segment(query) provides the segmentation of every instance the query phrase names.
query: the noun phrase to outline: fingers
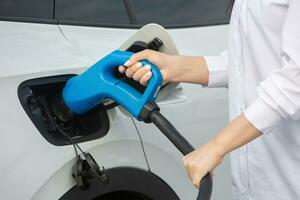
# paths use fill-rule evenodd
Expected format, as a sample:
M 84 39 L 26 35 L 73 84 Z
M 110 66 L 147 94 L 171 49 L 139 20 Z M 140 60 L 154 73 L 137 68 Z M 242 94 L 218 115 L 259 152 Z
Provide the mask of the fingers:
M 199 188 L 200 182 L 205 175 L 209 172 L 213 171 L 222 161 L 225 154 L 221 153 L 219 148 L 220 148 L 216 143 L 212 142 L 210 142 L 197 149 L 185 156 L 182 160 L 187 173 L 193 183 L 193 185 Z
M 151 50 L 145 50 L 140 52 L 139 52 L 132 55 L 129 60 L 124 63 L 124 66 L 119 66 L 118 68 L 119 72 L 124 74 L 125 73 L 128 78 L 132 78 L 137 81 L 141 83 L 140 84 L 145 86 L 151 77 L 152 76 L 151 67 L 148 65 L 142 67 L 142 63 L 138 61 L 145 60 L 147 60 L 151 62 L 151 57 L 153 57 L 152 55 L 156 53 L 155 51 Z
M 134 72 L 133 79 L 136 81 L 140 81 L 140 80 L 144 74 L 145 75 L 149 70 L 150 72 L 151 66 L 149 65 L 145 65 L 145 66 Z
M 126 70 L 127 69 L 123 66 L 119 66 L 118 69 L 120 73 L 124 74 Z
M 142 63 L 139 62 L 134 65 L 128 68 L 127 69 L 125 73 L 127 77 L 132 78 L 135 73 L 142 67 Z
M 119 69 L 119 72 L 124 74 L 125 73 L 127 77 L 132 78 L 136 81 L 140 82 L 140 84 L 146 86 L 147 84 L 147 83 L 151 77 L 152 76 L 151 67 L 150 65 L 146 65 L 143 67 L 142 68 L 142 63 L 138 62 L 136 64 L 128 68 L 127 68 L 123 66 L 119 66 L 118 71 Z
M 183 163 L 188 175 L 192 182 L 195 187 L 199 188 L 200 184 L 201 181 L 203 177 L 207 174 L 207 170 L 203 169 L 200 164 L 191 157 L 194 157 L 190 154 L 188 154 L 182 159 L 183 161 Z
M 140 80 L 140 84 L 146 86 L 148 82 L 152 75 L 152 72 L 150 71 L 148 71 L 145 75 L 144 74 Z

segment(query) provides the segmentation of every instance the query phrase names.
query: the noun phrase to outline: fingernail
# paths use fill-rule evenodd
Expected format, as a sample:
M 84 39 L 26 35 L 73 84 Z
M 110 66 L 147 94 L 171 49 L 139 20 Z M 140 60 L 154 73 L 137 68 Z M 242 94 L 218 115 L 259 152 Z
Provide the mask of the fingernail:
M 151 68 L 151 66 L 150 65 L 146 65 L 145 68 L 145 69 L 150 70 Z
M 123 65 L 128 67 L 129 63 L 130 65 L 130 60 L 128 60 L 124 63 L 125 64 Z
M 149 77 L 152 75 L 152 72 L 150 71 L 145 74 Z
M 142 67 L 142 63 L 140 62 L 139 62 L 135 65 L 139 68 Z
M 125 72 L 125 68 L 122 66 L 119 67 L 119 72 L 124 73 Z

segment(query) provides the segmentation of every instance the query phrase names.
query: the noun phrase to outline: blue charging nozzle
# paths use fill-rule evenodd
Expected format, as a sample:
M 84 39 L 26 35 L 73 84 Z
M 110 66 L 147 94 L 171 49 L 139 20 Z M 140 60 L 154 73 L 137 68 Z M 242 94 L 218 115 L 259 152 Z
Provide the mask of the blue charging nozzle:
M 152 74 L 153 74 L 143 94 L 139 92 L 134 88 L 123 82 L 114 76 L 114 69 L 120 65 L 123 65 L 133 54 L 133 53 L 125 51 L 116 50 L 99 61 L 81 74 L 70 79 L 67 83 L 63 91 L 63 96 L 64 102 L 72 112 L 80 114 L 87 111 L 94 107 L 106 99 L 112 99 L 121 105 L 136 118 L 139 119 L 139 116 L 145 104 L 154 101 L 162 83 L 162 77 L 158 67 L 147 61 L 142 61 L 143 65 L 147 64 L 151 66 Z

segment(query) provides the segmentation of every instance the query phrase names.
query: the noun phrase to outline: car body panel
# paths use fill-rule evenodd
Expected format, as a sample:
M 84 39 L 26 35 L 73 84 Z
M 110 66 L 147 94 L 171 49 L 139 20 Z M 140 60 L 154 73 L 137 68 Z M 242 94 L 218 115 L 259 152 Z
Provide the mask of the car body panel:
M 121 44 L 122 44 L 132 35 L 137 31 L 134 29 L 125 29 L 113 28 L 91 27 L 74 26 L 68 25 L 59 25 L 62 31 L 65 36 L 76 49 L 82 52 L 89 57 L 96 61 L 103 57 L 109 53 L 119 48 Z
M 168 31 L 174 42 L 178 50 L 181 55 L 196 55 L 194 56 L 205 55 L 203 56 L 211 55 L 215 56 L 226 50 L 228 45 L 227 43 L 228 33 L 228 25 L 219 25 L 215 26 L 209 26 L 199 27 L 187 28 L 169 29 Z
M 95 62 L 90 58 L 81 53 L 78 49 L 74 48 L 70 42 L 66 40 L 64 36 L 61 32 L 58 25 L 41 24 L 0 21 L 0 38 L 1 36 L 0 47 L 1 52 L 0 59 L 0 77 L 7 76 L 29 74 L 41 72 L 42 73 L 58 70 L 62 70 L 87 67 Z
M 1 42 L 0 50 L 1 54 L 0 59 L 1 70 L 0 81 L 0 89 L 1 93 L 0 106 L 1 113 L 0 118 L 1 123 L 0 130 L 2 137 L 0 142 L 1 150 L 0 154 L 1 160 L 0 168 L 1 172 L 0 191 L 1 199 L 21 200 L 38 199 L 57 199 L 69 189 L 75 185 L 75 181 L 71 178 L 71 166 L 74 162 L 75 154 L 72 146 L 55 146 L 47 142 L 32 123 L 20 104 L 17 93 L 18 86 L 22 81 L 34 78 L 54 75 L 65 74 L 79 73 L 95 62 L 83 54 L 75 48 L 72 45 L 63 35 L 57 25 L 53 25 L 7 22 L 0 22 L 1 36 L 6 39 Z M 136 128 L 135 128 L 131 118 L 124 115 L 117 109 L 113 109 L 108 113 L 110 121 L 110 130 L 106 136 L 98 140 L 82 143 L 80 146 L 85 150 L 91 152 L 97 162 L 102 164 L 107 168 L 125 166 L 138 168 L 148 170 L 147 164 Z
M 0 21 L 0 36 L 6 40 L 0 40 L 0 90 L 4 98 L 0 99 L 0 119 L 3 123 L 0 127 L 2 138 L 0 143 L 2 150 L 0 154 L 2 160 L 0 165 L 1 175 L 0 187 L 1 199 L 25 199 L 56 199 L 75 184 L 70 175 L 70 169 L 74 160 L 74 151 L 72 146 L 63 146 L 59 147 L 52 145 L 45 140 L 34 126 L 22 108 L 17 96 L 17 87 L 23 81 L 33 78 L 61 74 L 80 73 L 99 59 L 116 49 L 137 31 L 133 29 L 103 28 L 75 26 L 6 22 Z M 147 159 L 151 171 L 162 179 L 174 189 L 181 199 L 193 199 L 197 192 L 188 179 L 181 163 L 181 155 L 153 125 L 147 125 L 136 121 L 138 132 L 130 117 L 117 109 L 113 109 L 109 114 L 111 128 L 108 134 L 103 138 L 81 144 L 82 148 L 92 153 L 96 160 L 107 168 L 118 166 L 129 166 L 148 170 Z M 163 112 L 195 147 L 203 143 L 213 136 L 227 121 L 227 91 L 223 89 L 209 89 L 189 84 L 180 84 L 163 98 L 157 98 Z M 200 55 L 211 55 L 216 54 L 226 49 L 227 26 L 214 26 L 208 27 L 177 29 L 168 30 L 181 54 Z M 225 159 L 224 163 L 217 173 L 218 178 L 215 178 L 214 199 L 231 199 L 230 194 L 229 162 Z M 138 133 L 141 135 L 147 158 L 144 154 Z M 217 45 L 211 45 L 217 41 Z

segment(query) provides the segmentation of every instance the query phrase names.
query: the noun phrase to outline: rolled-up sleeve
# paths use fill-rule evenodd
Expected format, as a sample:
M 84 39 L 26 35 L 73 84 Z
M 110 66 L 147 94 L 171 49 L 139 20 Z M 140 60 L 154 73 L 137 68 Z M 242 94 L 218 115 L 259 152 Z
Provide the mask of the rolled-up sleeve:
M 282 33 L 282 63 L 283 67 L 271 73 L 265 80 L 261 82 L 258 88 L 258 99 L 247 108 L 244 113 L 247 119 L 259 130 L 264 133 L 269 133 L 281 120 L 296 120 L 300 119 L 300 26 L 299 22 L 300 16 L 300 0 L 291 0 L 286 17 Z
M 206 56 L 204 57 L 206 61 L 208 68 L 209 74 L 208 87 L 228 87 L 228 51 L 226 51 L 221 54 L 217 56 Z

